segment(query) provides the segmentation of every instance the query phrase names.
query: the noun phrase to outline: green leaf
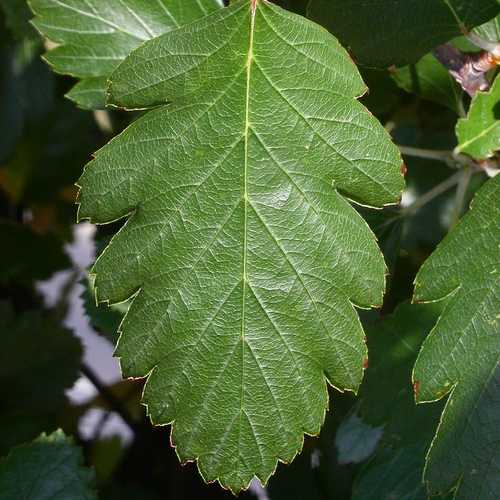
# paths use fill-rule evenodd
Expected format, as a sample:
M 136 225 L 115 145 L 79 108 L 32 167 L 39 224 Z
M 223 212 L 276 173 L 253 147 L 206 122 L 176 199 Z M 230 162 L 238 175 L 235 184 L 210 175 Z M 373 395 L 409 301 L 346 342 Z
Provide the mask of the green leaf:
M 416 444 L 395 449 L 388 447 L 381 449 L 376 455 L 362 470 L 358 477 L 353 489 L 352 500 L 429 500 L 422 482 L 422 475 L 426 446 L 422 444 Z
M 56 72 L 71 75 L 83 80 L 69 92 L 68 96 L 84 109 L 96 109 L 104 107 L 106 82 L 110 74 L 132 51 L 145 41 L 191 22 L 220 7 L 220 0 L 83 0 L 30 0 L 30 5 L 35 15 L 33 23 L 40 33 L 58 45 L 44 57 Z
M 372 455 L 383 433 L 383 427 L 373 427 L 363 422 L 357 415 L 353 413 L 346 419 L 342 422 L 337 431 L 335 439 L 335 445 L 338 451 L 338 460 L 340 464 L 359 463 L 364 461 Z
M 446 106 L 458 114 L 460 113 L 460 109 L 462 97 L 462 91 L 454 79 L 443 65 L 431 54 L 427 54 L 415 64 L 397 69 L 392 72 L 392 77 L 400 87 L 410 93 L 413 93 L 421 97 Z
M 92 470 L 84 467 L 82 450 L 73 444 L 72 440 L 60 430 L 48 436 L 44 434 L 31 443 L 20 446 L 12 450 L 8 457 L 0 462 L 0 496 L 4 499 L 41 500 L 97 500 L 97 496 L 93 488 L 96 476 Z
M 470 210 L 425 263 L 417 274 L 414 301 L 436 301 L 449 296 L 444 310 L 432 332 L 423 345 L 414 369 L 414 379 L 419 388 L 417 398 L 419 402 L 431 402 L 450 394 L 437 432 L 427 458 L 425 477 L 431 493 L 445 492 L 454 487 L 458 488 L 454 499 L 495 498 L 500 488 L 499 462 L 500 368 L 500 350 L 498 306 L 500 302 L 500 253 L 500 207 L 498 203 L 500 192 L 500 177 L 496 176 L 483 185 L 473 201 Z
M 200 21 L 143 44 L 111 75 L 110 102 L 123 107 L 142 108 L 170 102 L 145 114 L 97 154 L 80 179 L 80 216 L 101 224 L 128 216 L 128 221 L 94 265 L 98 301 L 120 302 L 137 293 L 124 321 L 117 350 L 125 376 L 150 376 L 143 396 L 154 424 L 173 423 L 172 437 L 181 460 L 196 459 L 205 480 L 217 479 L 235 492 L 247 486 L 254 474 L 264 483 L 274 470 L 278 459 L 289 462 L 302 447 L 303 433 L 318 434 L 327 406 L 326 380 L 341 390 L 356 390 L 361 380 L 366 351 L 363 332 L 353 304 L 365 307 L 382 304 L 385 265 L 372 232 L 344 197 L 377 206 L 396 201 L 403 186 L 400 155 L 381 125 L 354 99 L 365 91 L 364 84 L 344 50 L 326 31 L 307 20 L 264 1 L 241 0 Z
M 500 78 L 496 78 L 490 90 L 486 92 L 477 92 L 472 101 L 467 117 L 458 121 L 456 128 L 456 132 L 458 140 L 457 153 L 464 153 L 469 155 L 476 159 L 485 159 L 491 156 L 500 149 Z
M 95 297 L 95 291 L 92 278 L 88 277 L 83 280 L 84 289 L 82 295 L 84 310 L 90 321 L 91 325 L 96 331 L 104 336 L 113 343 L 116 343 L 118 339 L 118 332 L 119 326 L 129 306 L 129 302 L 123 302 L 118 304 L 114 304 L 110 306 L 105 304 L 96 304 Z
M 404 1 L 384 0 L 373 2 L 362 0 L 310 0 L 308 16 L 322 24 L 338 37 L 342 44 L 350 49 L 359 63 L 374 67 L 388 67 L 392 65 L 400 66 L 415 62 L 435 47 L 459 35 L 463 32 L 488 21 L 500 12 L 498 0 L 408 0 Z
M 419 349 L 426 335 L 432 328 L 442 309 L 442 304 L 411 305 L 402 303 L 391 315 L 367 328 L 368 346 L 370 354 L 370 362 L 359 394 L 360 404 L 358 414 L 366 425 L 383 429 L 383 435 L 375 456 L 358 474 L 353 492 L 353 500 L 388 500 L 392 499 L 417 500 L 427 500 L 422 477 L 426 452 L 439 419 L 440 407 L 417 407 L 414 400 L 411 382 L 411 371 Z
M 82 348 L 79 340 L 72 336 L 70 332 L 56 325 L 39 312 L 29 311 L 16 317 L 12 308 L 8 303 L 0 302 L 0 331 L 2 335 L 2 349 L 0 353 L 0 398 L 3 407 L 0 417 L 0 454 L 4 453 L 9 447 L 34 438 L 41 432 L 54 429 L 58 415 L 66 402 L 64 391 L 72 386 L 78 377 Z
M 495 18 L 484 24 L 474 29 L 473 32 L 484 39 L 489 41 L 496 42 L 500 42 L 500 15 Z

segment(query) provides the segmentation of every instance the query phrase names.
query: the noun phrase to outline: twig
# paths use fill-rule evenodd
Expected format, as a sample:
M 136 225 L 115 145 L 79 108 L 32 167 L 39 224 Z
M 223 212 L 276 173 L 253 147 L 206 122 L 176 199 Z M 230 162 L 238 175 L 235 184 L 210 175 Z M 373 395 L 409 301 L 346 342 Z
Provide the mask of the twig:
M 107 402 L 111 409 L 121 416 L 121 417 L 137 435 L 140 431 L 140 425 L 130 416 L 128 412 L 123 406 L 120 400 L 116 398 L 112 392 L 103 384 L 93 370 L 86 363 L 82 363 L 80 368 L 83 375 L 89 379 L 96 388 L 103 399 Z
M 437 197 L 450 189 L 459 183 L 463 175 L 463 171 L 459 171 L 442 182 L 433 187 L 432 189 L 425 193 L 416 200 L 410 205 L 402 209 L 399 215 L 401 217 L 412 215 L 424 206 Z
M 448 43 L 439 46 L 433 51 L 434 57 L 447 69 L 450 74 L 472 98 L 478 91 L 487 91 L 490 87 L 490 83 L 486 76 L 487 72 L 491 69 L 495 67 L 498 61 L 493 54 L 487 51 L 483 51 L 471 54 L 462 52 L 452 45 Z
M 452 168 L 458 168 L 467 166 L 471 167 L 474 163 L 472 159 L 462 154 L 458 154 L 453 151 L 447 150 L 435 150 L 399 145 L 398 147 L 403 155 L 433 160 L 442 161 Z
M 454 210 L 451 224 L 450 229 L 454 227 L 460 218 L 462 213 L 465 201 L 466 192 L 473 172 L 470 167 L 465 167 L 461 172 L 461 176 L 459 180 L 456 193 Z
M 452 151 L 446 150 L 434 150 L 414 147 L 406 146 L 398 146 L 402 154 L 409 156 L 417 157 L 427 159 L 432 159 L 448 163 L 448 161 L 453 161 Z

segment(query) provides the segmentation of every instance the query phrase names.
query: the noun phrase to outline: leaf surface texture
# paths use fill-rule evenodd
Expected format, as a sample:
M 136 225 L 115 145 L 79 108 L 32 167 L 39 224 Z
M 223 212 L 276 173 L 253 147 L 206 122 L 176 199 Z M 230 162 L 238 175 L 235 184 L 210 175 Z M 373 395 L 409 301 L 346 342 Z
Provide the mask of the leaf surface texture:
M 36 16 L 32 23 L 43 35 L 58 45 L 44 57 L 57 72 L 74 76 L 82 80 L 67 95 L 84 109 L 104 108 L 105 104 L 105 93 L 107 77 L 131 51 L 145 41 L 200 18 L 221 6 L 220 0 L 34 0 L 30 0 L 30 6 Z
M 102 224 L 128 215 L 128 221 L 93 267 L 98 299 L 115 303 L 137 294 L 124 320 L 117 350 L 125 376 L 149 376 L 144 395 L 153 423 L 173 423 L 172 439 L 182 460 L 197 459 L 204 479 L 216 479 L 235 492 L 247 486 L 255 474 L 264 483 L 276 467 L 277 459 L 289 462 L 302 447 L 303 433 L 318 434 L 328 402 L 326 380 L 341 390 L 356 390 L 362 378 L 366 350 L 363 331 L 353 304 L 365 307 L 382 304 L 385 265 L 372 232 L 344 196 L 375 207 L 396 201 L 403 186 L 400 155 L 379 123 L 355 100 L 366 88 L 348 56 L 332 36 L 309 21 L 264 1 L 240 1 L 199 21 L 149 41 L 132 53 L 110 77 L 110 94 L 113 104 L 130 109 L 155 107 L 105 147 L 87 167 L 80 181 L 80 216 Z
M 497 497 L 500 489 L 500 456 L 498 447 L 500 423 L 500 346 L 499 331 L 500 279 L 500 211 L 498 203 L 500 192 L 500 176 L 486 182 L 474 199 L 470 210 L 426 262 L 417 275 L 414 299 L 418 301 L 435 301 L 449 296 L 444 309 L 435 327 L 424 343 L 415 365 L 413 377 L 419 388 L 417 401 L 430 402 L 449 395 L 441 421 L 427 458 L 425 476 L 431 494 L 447 491 L 456 486 L 455 499 L 492 499 Z

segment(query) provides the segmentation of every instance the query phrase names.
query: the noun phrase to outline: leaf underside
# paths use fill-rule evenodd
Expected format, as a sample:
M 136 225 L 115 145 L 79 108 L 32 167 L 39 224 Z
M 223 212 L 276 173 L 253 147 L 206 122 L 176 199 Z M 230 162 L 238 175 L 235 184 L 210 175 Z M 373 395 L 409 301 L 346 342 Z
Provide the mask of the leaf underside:
M 498 446 L 500 423 L 500 328 L 498 311 L 500 302 L 500 209 L 498 203 L 500 192 L 500 176 L 486 182 L 473 200 L 470 211 L 450 234 L 442 242 L 420 270 L 416 280 L 415 301 L 434 301 L 450 295 L 443 312 L 429 337 L 425 341 L 416 363 L 413 376 L 419 388 L 418 402 L 435 401 L 450 393 L 440 424 L 427 458 L 425 477 L 431 493 L 445 492 L 456 486 L 455 499 L 496 499 L 500 488 L 500 455 Z
M 192 0 L 186 1 L 154 0 L 29 0 L 30 6 L 35 15 L 33 23 L 40 33 L 58 45 L 44 57 L 56 72 L 74 76 L 81 80 L 66 95 L 84 109 L 97 109 L 104 108 L 107 79 L 113 70 L 136 48 L 145 41 L 200 18 L 221 7 L 221 0 Z
M 308 12 L 310 18 L 324 25 L 351 51 L 357 62 L 368 66 L 386 68 L 392 65 L 400 66 L 416 62 L 428 52 L 437 46 L 495 17 L 500 11 L 500 7 L 497 0 L 332 0 L 311 0 Z
M 155 107 L 97 153 L 80 180 L 79 216 L 102 224 L 128 216 L 127 222 L 95 264 L 97 299 L 117 303 L 137 293 L 121 327 L 122 332 L 117 351 L 125 377 L 149 376 L 143 399 L 155 424 L 174 423 L 171 436 L 181 460 L 196 459 L 205 480 L 217 480 L 235 492 L 246 487 L 255 475 L 264 483 L 275 469 L 278 459 L 289 463 L 302 447 L 303 433 L 318 434 L 328 403 L 326 380 L 339 389 L 356 391 L 361 380 L 366 350 L 363 331 L 353 304 L 366 308 L 382 303 L 385 265 L 372 232 L 344 196 L 367 205 L 380 206 L 397 200 L 403 185 L 400 155 L 379 123 L 356 100 L 366 89 L 350 58 L 331 35 L 309 21 L 262 0 L 241 0 L 199 21 L 144 43 L 111 75 L 109 93 L 112 104 L 130 109 Z

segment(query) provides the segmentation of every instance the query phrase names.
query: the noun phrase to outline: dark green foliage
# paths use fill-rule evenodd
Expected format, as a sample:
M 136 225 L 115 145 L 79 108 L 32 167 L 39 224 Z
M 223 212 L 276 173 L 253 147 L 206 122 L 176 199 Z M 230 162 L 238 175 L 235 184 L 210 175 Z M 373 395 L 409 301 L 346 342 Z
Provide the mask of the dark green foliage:
M 500 81 L 493 63 L 499 52 L 499 0 L 28 0 L 2 0 L 0 10 L 0 339 L 0 500 L 88 500 L 231 499 L 221 485 L 246 498 L 256 498 L 243 490 L 255 478 L 266 484 L 269 500 L 422 500 L 435 499 L 496 500 L 500 486 L 499 426 L 500 208 Z M 123 373 L 119 378 L 109 344 L 113 344 Z M 74 229 L 76 217 L 96 223 Z M 95 242 L 97 262 L 88 268 Z
M 13 499 L 34 500 L 97 500 L 97 496 L 93 486 L 95 476 L 93 471 L 83 466 L 83 458 L 81 450 L 73 444 L 71 439 L 67 438 L 62 431 L 58 431 L 48 436 L 44 434 L 31 443 L 13 449 L 7 457 L 0 461 L 0 498 L 7 500 Z
M 43 430 L 51 430 L 56 427 L 60 413 L 66 403 L 64 391 L 72 386 L 78 377 L 82 350 L 81 344 L 69 331 L 54 323 L 39 312 L 25 311 L 22 316 L 17 316 L 11 305 L 0 301 L 0 331 L 3 347 L 0 353 L 0 398 L 3 410 L 0 415 L 0 454 L 4 454 L 10 447 L 36 437 Z

